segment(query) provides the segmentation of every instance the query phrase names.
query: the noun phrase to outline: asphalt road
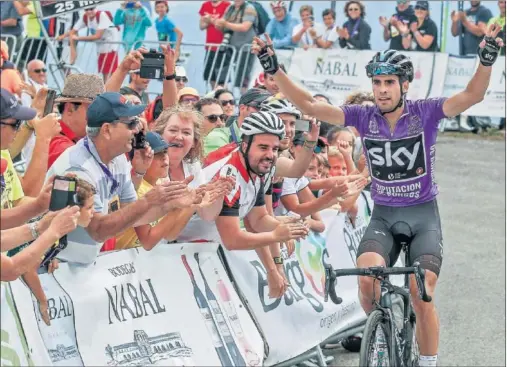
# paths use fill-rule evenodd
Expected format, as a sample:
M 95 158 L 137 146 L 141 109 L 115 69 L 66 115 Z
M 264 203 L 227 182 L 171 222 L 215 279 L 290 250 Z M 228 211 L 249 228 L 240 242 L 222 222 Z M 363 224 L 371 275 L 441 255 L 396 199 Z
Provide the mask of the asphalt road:
M 505 283 L 506 275 L 505 252 L 506 242 L 505 189 L 505 141 L 468 140 L 457 138 L 439 137 L 437 145 L 437 171 L 436 178 L 440 189 L 439 204 L 444 240 L 444 262 L 436 292 L 435 300 L 440 318 L 440 335 L 439 366 L 505 366 L 506 360 L 506 293 Z M 350 353 L 340 347 L 336 351 L 333 366 L 358 366 L 359 360 L 358 354 Z

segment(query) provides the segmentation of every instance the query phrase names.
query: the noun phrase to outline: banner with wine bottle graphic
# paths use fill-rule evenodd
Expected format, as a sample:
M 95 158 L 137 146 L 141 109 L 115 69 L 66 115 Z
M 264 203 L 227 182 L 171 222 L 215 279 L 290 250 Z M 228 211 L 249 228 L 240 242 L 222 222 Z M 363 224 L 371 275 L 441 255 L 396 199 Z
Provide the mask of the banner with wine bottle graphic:
M 149 252 L 139 249 L 126 250 L 100 256 L 92 266 L 80 267 L 64 264 L 52 275 L 45 274 L 40 277 L 48 302 L 50 325 L 46 325 L 40 315 L 38 303 L 21 281 L 11 283 L 16 304 L 30 347 L 44 350 L 43 356 L 34 361 L 35 365 L 78 366 L 89 365 L 115 366 L 144 365 L 185 366 L 208 365 L 239 366 L 261 366 L 264 356 L 264 346 L 263 341 L 255 325 L 232 286 L 217 255 L 217 244 L 159 245 Z
M 312 232 L 305 240 L 297 241 L 294 253 L 289 256 L 285 250 L 283 254 L 285 273 L 290 285 L 289 289 L 281 299 L 272 299 L 268 297 L 268 283 L 265 269 L 254 251 L 225 251 L 227 260 L 234 278 L 254 313 L 269 347 L 269 353 L 264 365 L 274 365 L 305 353 L 333 335 L 360 324 L 367 319 L 359 303 L 357 277 L 343 277 L 337 279 L 337 292 L 343 300 L 342 304 L 336 305 L 331 302 L 324 302 L 324 284 L 325 278 L 323 260 L 333 265 L 334 268 L 354 268 L 358 246 L 369 222 L 372 206 L 368 192 L 358 198 L 358 216 L 353 221 L 345 214 L 330 209 L 320 212 L 327 230 L 320 234 Z M 403 278 L 392 279 L 394 284 L 402 285 Z

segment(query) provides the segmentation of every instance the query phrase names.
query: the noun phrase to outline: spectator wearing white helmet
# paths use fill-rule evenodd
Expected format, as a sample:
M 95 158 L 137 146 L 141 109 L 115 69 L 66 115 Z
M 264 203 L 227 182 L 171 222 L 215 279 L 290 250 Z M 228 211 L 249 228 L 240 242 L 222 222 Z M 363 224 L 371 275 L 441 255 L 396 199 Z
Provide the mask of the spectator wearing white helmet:
M 269 22 L 266 28 L 266 32 L 270 37 L 272 39 L 274 48 L 281 49 L 292 49 L 297 45 L 292 40 L 292 29 L 299 23 L 297 19 L 292 18 L 291 14 L 288 13 L 287 4 L 289 2 L 283 1 L 271 1 L 270 5 L 273 12 L 274 16 Z

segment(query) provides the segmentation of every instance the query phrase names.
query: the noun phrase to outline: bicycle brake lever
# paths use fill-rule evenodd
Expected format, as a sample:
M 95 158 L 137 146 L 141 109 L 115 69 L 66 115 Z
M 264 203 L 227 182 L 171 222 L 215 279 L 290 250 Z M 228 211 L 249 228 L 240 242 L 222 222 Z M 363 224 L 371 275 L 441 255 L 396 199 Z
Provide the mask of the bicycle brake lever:
M 429 302 L 428 303 L 432 301 L 432 297 L 427 294 L 425 284 L 425 270 L 421 268 L 419 263 L 417 262 L 413 264 L 416 269 L 415 276 L 415 277 L 417 285 L 419 297 L 425 302 Z

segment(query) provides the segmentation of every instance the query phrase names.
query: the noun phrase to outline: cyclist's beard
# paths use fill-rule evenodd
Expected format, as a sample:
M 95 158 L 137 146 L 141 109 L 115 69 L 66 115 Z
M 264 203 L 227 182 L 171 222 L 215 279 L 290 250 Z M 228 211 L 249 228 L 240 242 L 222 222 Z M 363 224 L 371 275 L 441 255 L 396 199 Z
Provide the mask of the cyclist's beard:
M 276 158 L 274 159 L 267 158 L 263 158 L 260 160 L 256 161 L 250 158 L 251 168 L 254 173 L 258 175 L 262 176 L 270 172 L 273 166 L 276 162 Z

